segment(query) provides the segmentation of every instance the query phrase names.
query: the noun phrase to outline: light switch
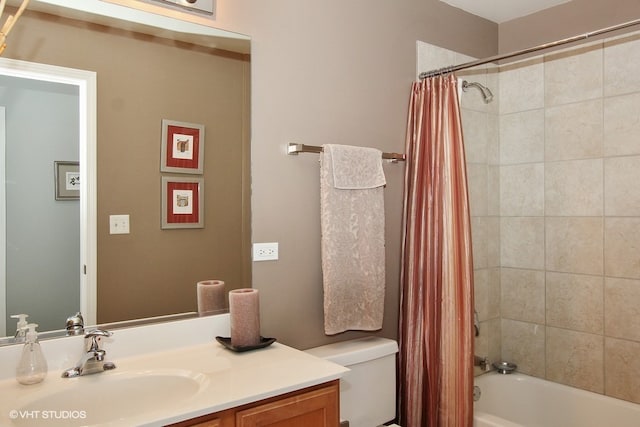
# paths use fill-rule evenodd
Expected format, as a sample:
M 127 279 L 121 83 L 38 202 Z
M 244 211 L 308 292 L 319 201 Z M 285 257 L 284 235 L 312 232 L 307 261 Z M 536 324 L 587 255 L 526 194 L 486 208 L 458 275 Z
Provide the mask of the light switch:
M 110 234 L 129 234 L 130 230 L 129 215 L 109 215 L 110 229 Z

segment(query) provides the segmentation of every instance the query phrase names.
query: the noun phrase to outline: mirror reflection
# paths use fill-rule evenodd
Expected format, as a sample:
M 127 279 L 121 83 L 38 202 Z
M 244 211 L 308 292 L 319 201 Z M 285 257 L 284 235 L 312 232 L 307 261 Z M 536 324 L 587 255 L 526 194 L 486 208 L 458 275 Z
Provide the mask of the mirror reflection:
M 227 290 L 250 286 L 249 127 L 249 81 L 250 63 L 248 51 L 240 53 L 38 12 L 26 11 L 13 31 L 3 57 L 92 71 L 97 75 L 97 323 L 104 323 L 197 311 L 196 282 L 209 279 L 224 280 Z M 162 119 L 201 124 L 205 130 L 203 174 L 199 175 L 168 173 L 160 171 Z M 161 179 L 166 176 L 204 178 L 204 228 L 161 229 Z M 45 322 L 44 306 L 55 306 L 66 313 L 40 331 L 63 328 L 67 317 L 79 309 L 77 300 L 64 305 L 49 295 L 59 295 L 59 288 L 78 280 L 78 257 L 64 256 L 73 271 L 68 279 L 54 276 L 51 264 L 40 267 L 43 278 L 27 280 L 33 287 L 29 298 L 16 304 L 3 300 L 7 316 L 25 311 L 35 323 Z M 111 215 L 130 215 L 129 234 L 110 234 L 109 220 Z M 53 107 L 33 115 L 29 126 L 36 129 L 55 118 L 50 109 L 62 110 L 62 103 L 55 101 Z M 33 150 L 36 140 L 45 141 L 51 149 L 59 146 L 45 129 L 19 146 L 28 152 Z M 54 237 L 55 225 L 41 223 L 34 240 L 61 240 Z M 40 250 L 38 257 L 60 268 L 62 262 L 53 258 L 52 250 Z M 49 201 L 53 198 L 53 173 L 51 164 L 46 180 L 50 190 Z M 74 160 L 69 151 L 50 154 L 58 160 Z M 58 201 L 66 209 L 77 211 L 77 201 Z M 7 318 L 7 335 L 13 335 L 15 320 Z M 66 129 L 78 129 L 71 118 L 65 118 Z M 77 237 L 67 234 L 64 243 L 77 242 Z M 53 216 L 49 211 L 41 211 L 37 218 Z M 69 142 L 72 136 L 60 138 Z M 16 287 L 24 292 L 22 283 Z M 7 158 L 6 165 L 15 161 Z M 24 274 L 16 273 L 24 281 Z
M 67 190 L 73 194 L 63 196 L 66 187 L 56 187 L 56 168 L 61 178 L 69 174 L 70 179 L 78 173 L 79 147 L 79 99 L 77 86 L 0 75 L 0 151 L 5 155 L 3 179 L 4 195 L 0 200 L 0 206 L 6 222 L 4 229 L 0 231 L 0 241 L 5 251 L 5 273 L 2 278 L 7 302 L 0 310 L 10 315 L 19 314 L 26 310 L 38 314 L 38 323 L 44 330 L 57 329 L 67 313 L 80 308 L 80 211 L 78 190 Z M 7 334 L 14 333 L 16 320 L 7 320 Z M 40 119 L 37 126 L 31 126 L 35 117 Z

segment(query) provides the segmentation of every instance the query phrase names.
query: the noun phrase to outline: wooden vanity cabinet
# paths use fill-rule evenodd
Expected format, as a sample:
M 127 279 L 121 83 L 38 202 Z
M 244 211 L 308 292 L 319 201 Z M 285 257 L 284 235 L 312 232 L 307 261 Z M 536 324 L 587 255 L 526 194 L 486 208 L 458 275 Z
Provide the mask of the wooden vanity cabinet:
M 339 427 L 339 380 L 330 382 L 241 406 L 170 425 L 174 427 L 294 427 Z

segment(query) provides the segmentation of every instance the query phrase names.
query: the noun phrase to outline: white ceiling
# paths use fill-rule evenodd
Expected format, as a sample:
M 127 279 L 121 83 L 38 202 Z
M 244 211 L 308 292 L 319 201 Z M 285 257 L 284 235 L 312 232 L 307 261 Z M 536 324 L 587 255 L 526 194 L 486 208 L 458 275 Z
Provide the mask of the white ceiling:
M 450 5 L 464 10 L 475 15 L 479 16 L 497 23 L 501 23 L 561 4 L 568 2 L 572 0 L 439 0 Z

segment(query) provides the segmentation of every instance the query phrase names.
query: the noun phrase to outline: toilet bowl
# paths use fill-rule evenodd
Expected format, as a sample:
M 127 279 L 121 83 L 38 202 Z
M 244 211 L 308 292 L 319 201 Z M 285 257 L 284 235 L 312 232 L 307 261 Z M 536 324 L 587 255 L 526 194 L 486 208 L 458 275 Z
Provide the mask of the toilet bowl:
M 340 416 L 342 422 L 350 427 L 375 427 L 394 420 L 396 411 L 396 355 L 398 351 L 397 342 L 386 338 L 376 337 L 368 337 L 330 344 L 306 350 L 310 354 L 336 363 L 351 369 L 340 379 Z

